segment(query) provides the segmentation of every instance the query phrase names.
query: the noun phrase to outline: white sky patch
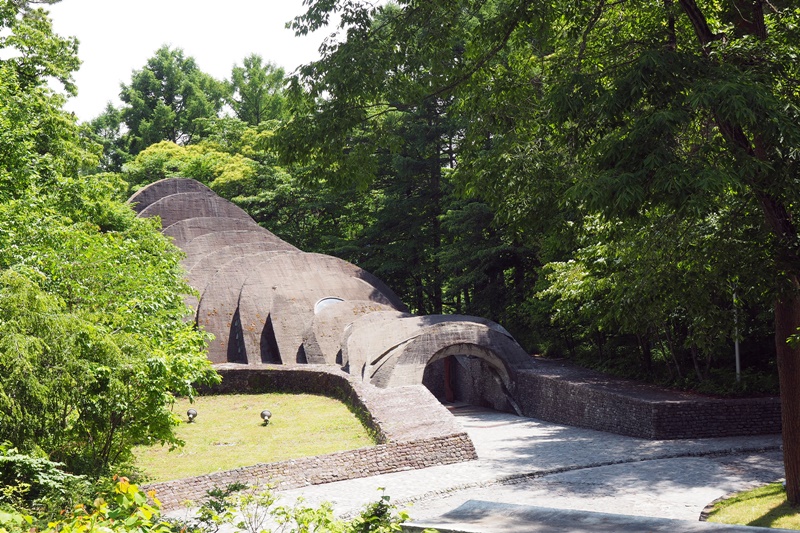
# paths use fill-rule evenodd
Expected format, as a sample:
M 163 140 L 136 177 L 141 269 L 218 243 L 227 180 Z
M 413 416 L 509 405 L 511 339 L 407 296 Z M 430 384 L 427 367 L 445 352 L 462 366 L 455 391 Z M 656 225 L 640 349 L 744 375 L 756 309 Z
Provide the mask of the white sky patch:
M 300 65 L 318 59 L 318 46 L 334 29 L 328 28 L 309 36 L 295 37 L 293 31 L 285 28 L 285 23 L 305 12 L 301 0 L 240 0 L 225 2 L 202 0 L 63 0 L 48 7 L 56 33 L 62 36 L 76 36 L 80 42 L 79 56 L 83 63 L 79 71 L 74 75 L 79 95 L 67 102 L 66 109 L 75 113 L 81 121 L 88 121 L 100 114 L 109 100 L 119 106 L 120 83 L 130 83 L 132 71 L 141 69 L 159 47 L 164 44 L 183 49 L 186 56 L 194 57 L 200 69 L 219 79 L 229 78 L 233 63 L 241 65 L 244 58 L 252 53 L 259 53 L 264 59 L 285 68 L 288 74 Z

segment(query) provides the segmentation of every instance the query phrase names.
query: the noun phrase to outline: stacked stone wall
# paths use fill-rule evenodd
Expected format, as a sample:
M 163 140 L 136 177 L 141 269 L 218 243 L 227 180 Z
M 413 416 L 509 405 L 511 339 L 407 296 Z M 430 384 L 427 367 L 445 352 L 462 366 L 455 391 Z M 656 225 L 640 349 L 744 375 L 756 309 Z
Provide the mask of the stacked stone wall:
M 325 365 L 305 365 L 294 367 L 283 365 L 266 365 L 261 368 L 228 364 L 215 367 L 223 378 L 221 384 L 199 391 L 203 394 L 261 393 L 272 392 L 323 394 L 343 401 L 355 412 L 380 444 L 375 446 L 312 457 L 256 465 L 190 478 L 146 485 L 144 490 L 154 490 L 164 509 L 175 510 L 185 502 L 201 503 L 207 490 L 236 482 L 273 486 L 277 489 L 286 489 L 478 459 L 473 443 L 448 411 L 422 385 L 382 389 L 363 385 L 349 375 Z
M 534 370 L 523 370 L 518 373 L 514 394 L 524 415 L 552 422 L 611 432 L 624 435 L 650 439 L 706 438 L 781 433 L 780 401 L 775 397 L 740 399 L 719 399 L 659 389 L 611 378 L 590 371 L 545 363 Z
M 454 418 L 422 385 L 381 389 L 364 385 L 350 375 L 323 365 L 245 367 L 234 365 L 221 365 L 216 368 L 223 377 L 222 384 L 201 392 L 206 394 L 279 392 L 324 394 L 344 401 L 373 433 L 380 445 L 314 457 L 251 466 L 192 478 L 147 485 L 146 489 L 155 489 L 166 510 L 177 509 L 184 501 L 201 502 L 207 490 L 236 482 L 251 484 L 270 484 L 279 489 L 285 489 L 477 459 L 473 444 Z M 701 438 L 780 433 L 780 407 L 778 397 L 727 400 L 708 398 L 645 386 L 608 377 L 587 370 L 538 360 L 534 370 L 517 371 L 514 396 L 525 416 L 570 425 L 650 439 Z
M 262 486 L 271 486 L 277 490 L 295 488 L 312 485 L 466 461 L 477 458 L 471 441 L 465 433 L 408 442 L 383 444 L 377 446 L 307 458 L 262 464 L 185 479 L 146 485 L 144 490 L 154 490 L 166 511 L 173 510 L 187 504 L 194 506 L 201 504 L 207 491 L 216 487 L 223 488 L 229 484 L 236 482 Z

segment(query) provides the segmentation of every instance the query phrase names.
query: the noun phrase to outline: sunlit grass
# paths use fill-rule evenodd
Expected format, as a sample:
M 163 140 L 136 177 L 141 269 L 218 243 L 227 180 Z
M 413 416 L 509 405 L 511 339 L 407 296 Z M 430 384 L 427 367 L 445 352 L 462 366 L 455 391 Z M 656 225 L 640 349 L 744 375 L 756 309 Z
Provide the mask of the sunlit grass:
M 756 489 L 738 494 L 715 505 L 709 516 L 708 521 L 731 524 L 800 530 L 800 508 L 789 506 L 786 500 L 786 495 L 781 483 L 773 483 Z
M 174 410 L 184 421 L 176 430 L 177 436 L 186 442 L 185 446 L 170 452 L 168 447 L 139 447 L 135 448 L 136 466 L 152 481 L 163 481 L 194 476 L 266 462 L 273 462 L 358 448 L 373 445 L 374 441 L 354 414 L 341 402 L 327 397 L 304 394 L 275 394 L 206 396 L 197 398 L 192 405 L 186 400 L 177 400 Z M 199 413 L 194 422 L 187 424 L 185 413 L 190 406 Z M 259 414 L 265 409 L 272 411 L 272 419 L 268 425 L 264 426 Z

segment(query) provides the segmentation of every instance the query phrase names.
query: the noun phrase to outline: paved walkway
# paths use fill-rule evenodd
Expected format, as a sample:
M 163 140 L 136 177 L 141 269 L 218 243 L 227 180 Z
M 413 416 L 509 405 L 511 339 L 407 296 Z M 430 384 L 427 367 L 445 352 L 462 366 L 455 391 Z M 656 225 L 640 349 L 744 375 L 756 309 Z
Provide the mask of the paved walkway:
M 472 500 L 697 521 L 701 511 L 709 502 L 728 493 L 779 479 L 783 475 L 779 436 L 763 436 L 671 441 L 651 441 L 554 424 L 497 412 L 468 407 L 452 410 L 475 444 L 480 460 L 283 491 L 288 500 L 301 496 L 309 505 L 330 501 L 338 515 L 351 515 L 378 498 L 381 486 L 394 502 L 407 509 L 413 520 L 426 520 L 442 515 Z

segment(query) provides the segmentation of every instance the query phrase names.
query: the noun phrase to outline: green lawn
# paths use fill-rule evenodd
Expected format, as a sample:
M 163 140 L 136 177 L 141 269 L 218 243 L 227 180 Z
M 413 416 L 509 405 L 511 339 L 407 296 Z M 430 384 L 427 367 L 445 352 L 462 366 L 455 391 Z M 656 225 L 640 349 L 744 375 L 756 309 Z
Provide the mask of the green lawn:
M 186 400 L 177 401 L 173 410 L 185 421 L 176 429 L 176 434 L 187 443 L 184 447 L 170 451 L 165 446 L 135 448 L 136 466 L 152 481 L 164 481 L 194 476 L 256 464 L 317 455 L 373 445 L 374 441 L 356 417 L 342 402 L 327 397 L 305 394 L 260 394 L 256 395 L 227 395 L 198 397 L 192 405 Z M 187 424 L 185 413 L 190 406 L 199 413 L 194 422 Z M 259 415 L 265 408 L 272 412 L 271 422 L 266 427 Z
M 786 502 L 785 493 L 781 483 L 774 483 L 749 491 L 738 494 L 716 504 L 710 514 L 708 521 L 721 523 L 800 530 L 800 509 L 789 507 Z

